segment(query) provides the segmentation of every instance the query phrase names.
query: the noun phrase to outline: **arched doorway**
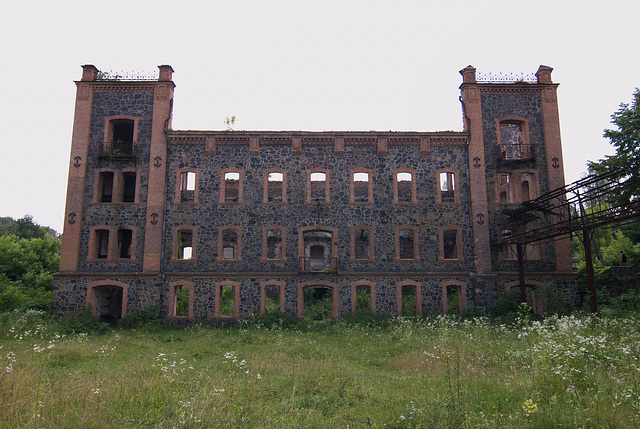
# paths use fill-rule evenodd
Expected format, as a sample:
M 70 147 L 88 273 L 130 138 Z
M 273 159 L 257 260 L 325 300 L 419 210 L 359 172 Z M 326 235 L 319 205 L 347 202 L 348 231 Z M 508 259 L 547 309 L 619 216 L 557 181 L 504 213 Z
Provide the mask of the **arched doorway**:
M 87 302 L 92 308 L 94 315 L 99 319 L 108 323 L 112 324 L 124 316 L 126 312 L 126 302 L 128 285 L 118 282 L 99 282 L 87 286 Z

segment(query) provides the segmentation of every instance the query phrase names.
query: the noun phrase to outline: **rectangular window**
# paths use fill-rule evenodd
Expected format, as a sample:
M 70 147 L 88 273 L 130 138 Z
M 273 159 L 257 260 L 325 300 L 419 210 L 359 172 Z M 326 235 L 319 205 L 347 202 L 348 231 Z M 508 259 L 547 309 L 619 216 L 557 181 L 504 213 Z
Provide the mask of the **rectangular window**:
M 237 255 L 238 247 L 238 234 L 235 230 L 229 229 L 223 230 L 223 240 L 222 259 L 227 260 L 233 260 L 238 259 L 238 253 Z
M 193 232 L 188 230 L 179 230 L 178 233 L 178 252 L 177 259 L 182 260 L 188 260 L 192 259 L 193 255 Z
M 112 203 L 113 197 L 114 172 L 101 172 L 99 178 L 99 182 L 100 202 L 107 203 Z
M 118 232 L 118 240 L 119 258 L 124 259 L 131 259 L 132 234 L 132 230 L 128 229 L 119 229 Z
M 189 306 L 190 290 L 190 286 L 186 285 L 178 285 L 174 287 L 174 316 L 179 317 L 189 317 Z
M 353 198 L 353 203 L 365 203 L 369 202 L 370 180 L 370 174 L 366 172 L 356 172 L 352 174 Z
M 451 172 L 443 172 L 439 174 L 440 186 L 440 201 L 444 203 L 455 203 L 455 174 Z
M 354 258 L 357 260 L 369 260 L 371 257 L 370 234 L 370 230 L 366 229 L 355 229 L 353 233 L 354 247 Z
M 512 202 L 511 189 L 511 178 L 509 173 L 498 173 L 498 184 L 499 202 L 504 204 Z
M 195 186 L 196 176 L 195 172 L 181 172 L 180 175 L 180 202 L 184 203 L 187 202 L 195 202 Z
M 136 172 L 126 172 L 122 174 L 123 180 L 123 185 L 122 202 L 128 203 L 131 202 L 135 202 L 136 177 Z
M 401 170 L 394 170 L 393 174 L 394 186 L 394 204 L 414 204 L 417 202 L 416 197 L 416 178 L 415 171 L 408 169 Z
M 400 229 L 398 234 L 399 242 L 399 259 L 415 259 L 414 240 L 414 231 L 410 229 Z
M 240 174 L 237 172 L 228 172 L 224 174 L 224 203 L 236 203 L 240 201 Z
M 320 172 L 314 172 L 310 174 L 310 196 L 311 202 L 326 202 L 326 173 Z
M 443 259 L 458 259 L 458 247 L 457 230 L 443 230 Z
M 96 233 L 96 242 L 97 246 L 96 251 L 96 255 L 97 259 L 108 259 L 109 241 L 109 230 L 96 230 L 95 235 Z
M 267 244 L 266 258 L 270 260 L 280 260 L 282 257 L 282 231 L 275 229 L 269 229 L 266 234 Z
M 284 201 L 284 177 L 283 173 L 277 172 L 269 172 L 267 178 L 267 202 L 274 203 L 279 203 Z

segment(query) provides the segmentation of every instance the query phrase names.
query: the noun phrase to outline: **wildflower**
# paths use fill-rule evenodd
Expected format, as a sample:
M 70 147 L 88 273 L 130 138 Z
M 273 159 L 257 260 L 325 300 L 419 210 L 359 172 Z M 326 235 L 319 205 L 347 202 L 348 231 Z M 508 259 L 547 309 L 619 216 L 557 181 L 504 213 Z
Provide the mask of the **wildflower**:
M 528 415 L 538 412 L 538 407 L 536 403 L 534 403 L 532 399 L 527 399 L 522 406 L 522 408 L 525 414 Z

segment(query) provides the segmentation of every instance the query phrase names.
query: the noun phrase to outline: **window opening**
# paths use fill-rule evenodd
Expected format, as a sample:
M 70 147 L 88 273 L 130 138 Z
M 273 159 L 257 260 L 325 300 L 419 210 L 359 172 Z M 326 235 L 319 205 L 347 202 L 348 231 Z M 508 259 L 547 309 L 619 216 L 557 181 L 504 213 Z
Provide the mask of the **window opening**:
M 333 259 L 331 253 L 333 237 L 331 232 L 319 230 L 305 232 L 303 236 L 304 244 L 304 269 L 310 271 L 327 271 L 336 268 L 337 264 Z
M 412 173 L 406 172 L 398 172 L 396 175 L 397 186 L 397 190 L 398 202 L 413 202 L 412 187 L 412 183 L 413 177 Z
M 182 172 L 180 175 L 180 202 L 194 202 L 195 198 L 195 180 L 196 176 L 195 172 Z
M 309 321 L 316 322 L 324 322 L 330 320 L 333 313 L 332 290 L 331 288 L 316 286 L 304 288 L 303 292 L 304 296 L 303 303 L 303 318 Z
M 366 229 L 355 229 L 354 232 L 354 245 L 355 259 L 364 260 L 370 259 L 370 231 Z
M 224 285 L 220 287 L 220 313 L 219 313 L 221 317 L 235 317 L 235 296 L 234 285 Z
M 109 230 L 101 230 L 96 230 L 96 235 L 97 249 L 96 254 L 98 259 L 108 259 L 109 234 Z
M 118 240 L 119 258 L 124 259 L 131 259 L 132 232 L 132 230 L 128 229 L 119 229 L 118 232 Z
M 113 128 L 113 142 L 117 143 L 124 142 L 133 142 L 134 140 L 133 136 L 134 132 L 134 120 L 116 120 L 112 122 Z
M 225 202 L 238 202 L 239 200 L 240 178 L 240 174 L 237 172 L 228 172 L 224 174 L 225 190 Z
M 116 320 L 121 318 L 122 314 L 123 300 L 123 287 L 110 286 L 106 287 L 93 288 L 96 298 L 97 305 L 96 312 L 97 317 L 102 321 L 109 323 L 115 323 Z
M 447 295 L 446 297 L 447 301 L 447 314 L 460 314 L 460 287 L 457 285 L 446 285 Z
M 371 287 L 367 285 L 358 285 L 356 288 L 356 299 L 355 312 L 359 314 L 372 314 L 372 302 Z
M 447 203 L 451 203 L 455 202 L 455 174 L 450 172 L 444 172 L 440 174 L 440 184 L 441 198 L 441 202 Z
M 326 173 L 320 172 L 315 172 L 310 174 L 311 188 L 311 201 L 326 201 Z
M 400 248 L 399 255 L 400 259 L 415 259 L 414 248 L 414 231 L 409 229 L 400 229 L 399 232 L 399 244 Z
M 179 317 L 189 317 L 189 308 L 190 286 L 188 285 L 176 285 L 174 293 L 174 316 Z
M 237 259 L 237 248 L 238 234 L 235 230 L 231 229 L 227 229 L 223 231 L 223 254 L 222 259 L 231 260 Z
M 131 202 L 135 202 L 136 172 L 124 172 L 123 175 L 123 190 L 122 201 L 126 203 Z
M 500 203 L 511 203 L 511 192 L 510 173 L 498 173 L 499 198 Z
M 274 229 L 269 229 L 271 230 L 267 230 L 267 253 L 266 258 L 272 260 L 277 260 L 281 259 L 282 231 Z
M 353 182 L 354 202 L 357 203 L 369 202 L 369 173 L 363 172 L 357 172 L 353 174 Z
M 444 230 L 443 235 L 443 255 L 444 259 L 458 259 L 457 230 Z
M 99 185 L 100 189 L 100 202 L 107 203 L 112 202 L 113 196 L 113 192 L 114 172 L 100 172 L 100 181 Z
M 283 202 L 283 183 L 284 177 L 283 173 L 276 172 L 272 172 L 268 174 L 267 183 L 267 202 Z
M 408 316 L 415 316 L 416 314 L 417 299 L 416 298 L 416 285 L 403 285 L 401 288 L 401 302 L 402 308 L 401 315 Z
M 281 307 L 280 306 L 280 286 L 274 285 L 266 285 L 265 288 L 265 312 L 269 313 L 270 312 L 280 312 Z
M 193 235 L 192 231 L 184 230 L 180 230 L 178 233 L 179 246 L 178 249 L 178 260 L 188 260 L 192 259 L 193 253 Z
M 522 128 L 520 124 L 514 123 L 503 123 L 500 125 L 502 158 L 505 159 L 519 159 L 523 158 L 523 145 Z

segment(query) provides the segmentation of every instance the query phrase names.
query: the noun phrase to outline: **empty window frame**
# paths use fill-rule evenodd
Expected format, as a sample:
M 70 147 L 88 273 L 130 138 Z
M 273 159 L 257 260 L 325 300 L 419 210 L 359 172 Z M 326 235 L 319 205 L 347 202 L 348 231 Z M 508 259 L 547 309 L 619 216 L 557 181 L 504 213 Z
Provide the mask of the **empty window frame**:
M 181 203 L 192 203 L 197 202 L 197 187 L 196 187 L 198 176 L 196 171 L 188 170 L 182 170 L 178 172 L 178 201 Z
M 374 259 L 373 232 L 373 228 L 368 226 L 356 226 L 351 228 L 351 261 L 370 261 Z
M 396 261 L 419 261 L 418 246 L 418 230 L 416 227 L 408 226 L 400 226 L 395 228 L 396 232 Z
M 132 259 L 133 230 L 129 229 L 119 229 L 117 238 L 118 242 L 118 253 L 120 259 Z
M 186 282 L 184 283 L 172 283 L 170 286 L 170 292 L 169 297 L 170 301 L 169 310 L 169 317 L 184 318 L 193 318 L 194 283 L 190 282 Z
M 108 128 L 109 137 L 107 141 L 110 148 L 110 154 L 114 156 L 130 156 L 135 155 L 135 146 L 136 120 L 132 118 L 131 119 L 119 117 L 117 118 L 109 119 Z
M 373 204 L 373 196 L 372 175 L 370 170 L 360 169 L 350 170 L 350 202 L 353 204 Z
M 285 254 L 285 231 L 284 227 L 276 226 L 271 226 L 263 228 L 263 254 L 262 261 L 283 261 L 286 259 Z
M 532 154 L 528 139 L 528 124 L 526 120 L 522 118 L 517 118 L 511 117 L 509 118 L 500 118 L 496 119 L 499 131 L 498 133 L 500 158 L 506 160 L 511 160 L 530 159 Z
M 329 192 L 329 175 L 327 170 L 311 170 L 307 172 L 307 204 L 322 203 L 330 203 Z
M 241 227 L 235 226 L 228 226 L 220 228 L 219 232 L 218 259 L 220 261 L 241 261 L 241 256 L 240 252 L 241 246 Z
M 176 260 L 190 260 L 194 259 L 195 255 L 194 248 L 194 231 L 190 229 L 179 229 L 177 232 L 177 251 Z
M 513 202 L 511 181 L 512 179 L 511 174 L 506 172 L 500 172 L 497 176 L 497 184 L 498 202 L 501 204 L 508 204 Z
M 458 202 L 458 195 L 456 179 L 456 172 L 446 170 L 448 171 L 438 171 L 438 202 L 443 203 L 454 203 Z
M 440 231 L 440 259 L 444 261 L 460 261 L 462 258 L 461 231 L 459 227 L 450 225 L 443 227 Z
M 403 169 L 399 170 L 394 170 L 393 174 L 394 178 L 394 203 L 399 204 L 414 204 L 417 202 L 416 195 L 416 189 L 415 170 L 407 169 Z
M 95 232 L 95 243 L 96 247 L 95 254 L 96 259 L 109 259 L 109 241 L 110 231 L 107 229 L 96 229 Z
M 221 173 L 220 200 L 220 204 L 237 204 L 242 203 L 243 173 L 241 170 L 231 169 L 233 170 L 223 170 Z
M 99 180 L 98 187 L 99 197 L 98 201 L 104 203 L 109 203 L 113 202 L 114 176 L 114 172 L 110 171 L 104 171 L 99 173 Z
M 286 192 L 286 173 L 282 170 L 273 170 L 265 172 L 265 182 L 263 203 L 283 203 L 287 201 Z
M 127 203 L 131 203 L 135 202 L 136 190 L 136 172 L 122 172 L 122 202 Z
M 214 313 L 215 317 L 239 317 L 239 290 L 240 284 L 232 281 L 227 281 L 223 282 L 219 282 L 215 284 L 216 289 L 215 304 L 215 308 Z

